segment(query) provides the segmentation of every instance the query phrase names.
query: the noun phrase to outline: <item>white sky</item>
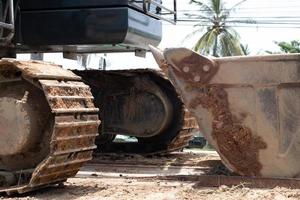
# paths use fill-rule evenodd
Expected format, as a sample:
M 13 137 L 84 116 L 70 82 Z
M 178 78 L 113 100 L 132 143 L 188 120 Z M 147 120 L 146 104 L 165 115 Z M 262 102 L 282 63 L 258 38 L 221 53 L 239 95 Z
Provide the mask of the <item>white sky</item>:
M 244 24 L 248 27 L 234 27 L 236 31 L 240 34 L 242 43 L 248 45 L 251 53 L 254 55 L 263 53 L 267 50 L 277 51 L 278 47 L 274 43 L 274 41 L 288 41 L 300 38 L 300 0 L 248 0 L 239 6 L 239 7 L 232 16 L 240 19 L 245 18 L 253 19 L 258 21 L 258 24 L 250 25 Z M 175 26 L 165 23 L 163 24 L 163 38 L 159 48 L 186 46 L 187 47 L 192 48 L 195 42 L 201 35 L 201 33 L 189 40 L 184 40 L 187 34 L 188 34 L 194 30 L 192 22 L 184 23 L 180 22 Z M 158 68 L 151 55 L 147 55 L 147 59 L 136 57 L 132 54 L 123 53 L 125 54 L 108 54 L 107 57 L 112 67 L 108 69 L 138 68 Z M 179 13 L 179 17 L 183 17 L 182 13 L 187 12 L 187 10 L 194 10 L 198 8 L 195 4 L 189 4 L 189 0 L 177 0 Z M 45 60 L 49 61 L 53 61 L 58 63 L 62 63 L 62 55 L 46 55 Z M 270 24 L 264 25 L 260 23 L 263 20 L 270 20 L 266 22 L 278 23 L 287 22 L 283 20 L 287 20 L 293 24 L 288 25 L 280 24 Z M 238 2 L 237 0 L 224 0 L 229 8 Z M 77 63 L 65 61 L 63 63 L 68 67 L 74 66 Z M 290 28 L 270 28 L 272 27 L 292 27 Z M 270 17 L 284 17 L 274 19 L 270 19 Z M 162 0 L 165 2 L 170 2 L 173 0 Z M 292 19 L 290 17 L 299 17 Z
M 241 19 L 252 19 L 257 21 L 257 24 L 238 24 L 235 26 L 247 26 L 246 28 L 238 27 L 233 28 L 240 34 L 242 43 L 248 45 L 252 55 L 253 54 L 264 53 L 265 50 L 270 50 L 277 51 L 278 47 L 274 43 L 274 41 L 287 41 L 300 39 L 300 0 L 248 0 L 240 5 L 238 9 L 236 9 L 232 16 Z M 172 46 L 185 46 L 191 48 L 195 42 L 201 35 L 201 33 L 197 35 L 191 40 L 187 40 L 183 42 L 185 36 L 194 30 L 193 25 L 190 26 L 186 23 L 179 23 L 175 26 L 165 24 L 164 29 L 164 36 L 160 46 L 164 48 Z M 189 0 L 179 0 L 179 10 L 192 10 L 198 7 L 194 4 L 188 4 Z M 289 25 L 283 25 L 283 20 L 287 20 L 290 22 L 295 19 L 285 18 L 279 18 L 273 19 L 270 17 L 298 17 L 298 21 L 295 21 L 298 25 L 293 24 Z M 226 0 L 227 4 L 229 8 L 238 2 L 237 0 Z M 260 24 L 262 21 L 266 21 L 270 23 L 270 19 L 272 23 L 282 23 L 280 24 L 270 24 L 266 25 Z M 283 27 L 281 28 L 271 28 L 273 27 Z M 294 28 L 287 28 L 292 27 Z

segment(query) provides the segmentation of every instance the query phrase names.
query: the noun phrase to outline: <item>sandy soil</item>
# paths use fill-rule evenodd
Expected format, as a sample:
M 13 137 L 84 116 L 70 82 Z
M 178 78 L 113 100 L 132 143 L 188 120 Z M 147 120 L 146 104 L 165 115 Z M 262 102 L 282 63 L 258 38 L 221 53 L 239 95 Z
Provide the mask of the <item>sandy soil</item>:
M 43 199 L 47 200 L 54 199 L 61 200 L 61 199 L 84 200 L 102 199 L 107 200 L 118 200 L 122 199 L 131 200 L 186 200 L 190 199 L 219 200 L 235 200 L 239 199 L 252 200 L 262 199 L 271 200 L 300 199 L 300 190 L 292 190 L 284 188 L 276 188 L 271 190 L 251 189 L 242 186 L 230 187 L 222 186 L 218 188 L 196 188 L 194 183 L 173 182 L 152 180 L 144 181 L 133 179 L 124 178 L 120 177 L 121 178 L 73 178 L 68 180 L 64 187 L 50 188 L 28 194 L 24 196 L 20 196 L 12 198 L 5 197 L 5 196 L 0 199 L 11 199 L 30 200 Z
M 115 156 L 109 161 L 108 157 L 97 157 L 98 161 L 94 161 L 83 167 L 77 177 L 70 179 L 62 186 L 49 188 L 14 197 L 0 196 L 1 199 L 17 199 L 24 200 L 31 199 L 35 200 L 40 199 L 46 200 L 54 199 L 91 200 L 95 199 L 114 200 L 186 200 L 190 199 L 219 200 L 235 200 L 239 199 L 252 200 L 262 199 L 271 200 L 300 199 L 300 189 L 275 188 L 273 189 L 250 189 L 242 184 L 232 187 L 222 186 L 215 188 L 209 188 L 199 187 L 196 181 L 186 181 L 175 179 L 168 180 L 159 178 L 171 174 L 175 175 L 182 174 L 190 176 L 197 175 L 206 172 L 212 172 L 213 165 L 218 164 L 218 156 L 212 152 L 199 158 L 199 154 L 178 154 L 165 157 L 147 158 L 139 157 Z M 195 167 L 195 162 L 199 165 Z

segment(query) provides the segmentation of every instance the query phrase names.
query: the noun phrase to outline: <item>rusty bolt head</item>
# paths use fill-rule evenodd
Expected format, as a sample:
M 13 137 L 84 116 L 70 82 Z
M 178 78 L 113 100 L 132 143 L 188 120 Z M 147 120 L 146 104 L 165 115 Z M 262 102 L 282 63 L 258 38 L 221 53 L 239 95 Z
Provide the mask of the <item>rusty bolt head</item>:
M 197 74 L 194 78 L 195 83 L 196 82 L 200 82 L 201 81 L 201 77 L 198 75 Z
M 184 72 L 187 73 L 191 70 L 190 69 L 188 66 L 185 66 L 183 69 Z
M 210 70 L 210 66 L 206 65 L 203 66 L 203 71 L 206 72 L 208 72 Z

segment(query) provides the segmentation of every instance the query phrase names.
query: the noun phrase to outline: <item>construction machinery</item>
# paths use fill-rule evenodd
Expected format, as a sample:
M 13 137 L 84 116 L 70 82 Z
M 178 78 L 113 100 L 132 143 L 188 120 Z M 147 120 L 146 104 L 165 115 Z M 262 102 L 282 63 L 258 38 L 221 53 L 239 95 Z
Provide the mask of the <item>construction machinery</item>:
M 74 176 L 82 165 L 92 158 L 93 150 L 97 148 L 94 143 L 97 136 L 96 143 L 100 149 L 109 147 L 114 150 L 119 147 L 111 147 L 113 139 L 117 133 L 136 137 L 138 142 L 132 146 L 120 148 L 129 152 L 150 153 L 164 153 L 185 147 L 192 136 L 191 132 L 194 127 L 193 119 L 185 110 L 182 102 L 172 85 L 161 73 L 151 70 L 117 71 L 104 72 L 100 71 L 76 71 L 72 72 L 53 64 L 36 61 L 20 61 L 13 59 L 18 53 L 41 53 L 62 52 L 66 58 L 74 57 L 78 54 L 113 52 L 134 52 L 138 55 L 144 55 L 148 48 L 148 44 L 158 45 L 162 35 L 162 20 L 172 23 L 176 20 L 176 0 L 172 1 L 175 9 L 169 9 L 162 5 L 161 1 L 147 0 L 140 1 L 124 0 L 99 1 L 93 0 L 51 0 L 47 1 L 33 0 L 0 0 L 0 52 L 1 56 L 0 69 L 0 192 L 15 193 L 22 193 L 64 181 L 68 178 Z M 100 127 L 99 117 L 103 121 Z
M 201 131 L 210 144 L 216 149 L 227 168 L 238 174 L 251 177 L 300 178 L 300 151 L 299 116 L 300 112 L 299 71 L 300 54 L 299 54 L 216 58 L 207 58 L 185 48 L 175 48 L 167 49 L 163 52 L 155 48 L 151 48 L 159 65 L 166 70 L 170 79 L 182 97 L 185 104 L 191 113 L 195 116 Z

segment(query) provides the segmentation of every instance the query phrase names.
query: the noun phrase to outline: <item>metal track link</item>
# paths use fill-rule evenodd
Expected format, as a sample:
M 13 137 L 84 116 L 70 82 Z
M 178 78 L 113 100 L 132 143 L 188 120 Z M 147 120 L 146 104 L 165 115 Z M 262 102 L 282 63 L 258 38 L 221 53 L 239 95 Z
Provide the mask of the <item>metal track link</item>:
M 50 144 L 50 153 L 35 169 L 28 184 L 17 186 L 2 190 L 0 192 L 15 193 L 22 193 L 38 189 L 51 184 L 62 182 L 71 177 L 75 176 L 81 166 L 86 162 L 92 159 L 93 150 L 97 147 L 94 144 L 100 122 L 98 119 L 98 109 L 94 108 L 93 97 L 88 86 L 82 83 L 80 78 L 72 73 L 59 67 L 47 63 L 37 62 L 21 62 L 13 60 L 6 60 L 11 65 L 22 71 L 22 75 L 28 81 L 36 84 L 42 89 L 54 116 L 54 122 Z
M 165 153 L 169 153 L 178 150 L 180 150 L 188 146 L 189 142 L 193 137 L 193 133 L 198 130 L 198 126 L 194 118 L 190 116 L 190 114 L 185 108 L 184 113 L 184 123 L 178 135 L 173 140 Z

